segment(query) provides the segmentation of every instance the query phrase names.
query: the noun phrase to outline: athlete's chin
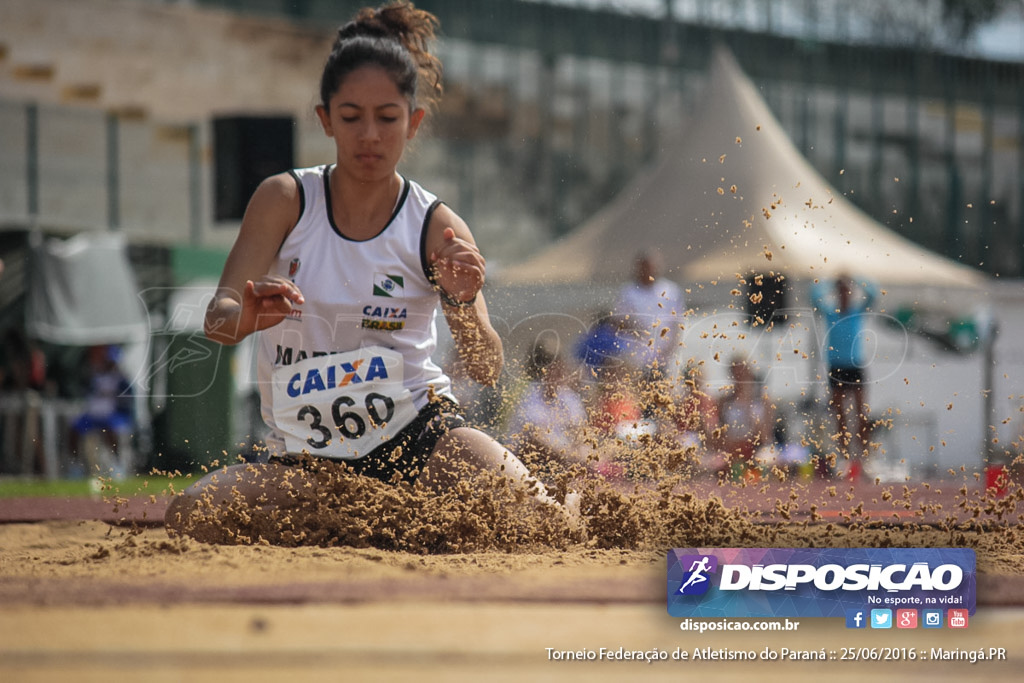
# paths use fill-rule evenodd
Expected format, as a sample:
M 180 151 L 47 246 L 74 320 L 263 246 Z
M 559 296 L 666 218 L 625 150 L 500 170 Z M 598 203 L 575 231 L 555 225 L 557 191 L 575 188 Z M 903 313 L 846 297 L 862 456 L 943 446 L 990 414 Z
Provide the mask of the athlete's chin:
M 356 164 L 351 170 L 351 174 L 353 178 L 360 182 L 373 183 L 389 180 L 393 175 L 395 171 L 395 166 L 386 164 L 382 161 L 377 163 L 366 163 Z

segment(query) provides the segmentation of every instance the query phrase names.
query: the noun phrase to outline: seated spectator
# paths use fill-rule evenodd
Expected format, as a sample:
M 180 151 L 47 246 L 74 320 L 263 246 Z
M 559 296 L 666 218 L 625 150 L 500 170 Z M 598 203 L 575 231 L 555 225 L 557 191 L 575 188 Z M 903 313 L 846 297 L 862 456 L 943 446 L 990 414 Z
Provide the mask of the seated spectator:
M 134 424 L 130 383 L 119 368 L 120 350 L 117 346 L 94 346 L 89 349 L 88 360 L 90 373 L 86 401 L 86 411 L 71 424 L 71 448 L 73 457 L 78 458 L 82 439 L 86 435 L 97 431 L 101 434 L 114 457 L 119 460 L 119 439 L 129 434 Z
M 790 479 L 798 477 L 811 465 L 811 453 L 809 448 L 797 441 L 791 441 L 788 436 L 786 422 L 783 418 L 779 418 L 775 423 L 773 431 L 773 442 L 760 448 L 754 457 L 765 474 L 773 474 L 782 479 Z
M 15 327 L 8 330 L 0 347 L 0 387 L 5 401 L 4 418 L 2 422 L 4 433 L 3 445 L 4 469 L 22 474 L 31 474 L 34 470 L 45 474 L 46 466 L 43 450 L 41 416 L 40 409 L 42 396 L 51 391 L 52 387 L 47 377 L 47 362 L 44 352 L 20 329 Z
M 625 344 L 624 340 L 620 338 L 619 323 L 617 318 L 613 317 L 611 313 L 601 311 L 594 315 L 591 328 L 580 337 L 575 350 L 576 359 L 587 371 L 591 378 L 600 380 L 602 375 L 607 369 L 624 362 L 621 358 Z
M 774 420 L 774 411 L 759 380 L 744 360 L 734 360 L 729 368 L 733 383 L 730 392 L 721 398 L 718 405 L 722 428 L 720 432 L 719 445 L 726 459 L 725 472 L 734 479 L 759 478 L 759 471 L 754 460 L 754 454 L 759 448 L 772 442 L 772 427 Z
M 676 439 L 683 452 L 684 460 L 693 463 L 699 463 L 700 469 L 714 471 L 721 469 L 721 456 L 715 445 L 714 436 L 719 426 L 719 418 L 718 405 L 712 396 L 708 394 L 698 367 L 690 365 L 687 369 L 680 382 L 681 395 L 675 399 L 675 419 Z
M 517 454 L 542 476 L 566 471 L 571 465 L 587 465 L 587 452 L 582 439 L 587 420 L 583 402 L 570 384 L 564 360 L 538 343 L 527 362 L 526 369 L 529 383 L 513 412 L 509 424 L 509 432 L 516 445 Z
M 624 475 L 633 455 L 632 450 L 643 440 L 647 440 L 656 430 L 654 423 L 644 417 L 641 404 L 629 366 L 623 365 L 612 365 L 606 368 L 598 385 L 596 395 L 590 408 L 589 423 L 596 441 L 599 445 L 599 456 L 596 468 L 599 473 L 610 478 L 616 478 Z
M 590 420 L 591 424 L 599 434 L 616 437 L 625 435 L 637 428 L 637 423 L 644 421 L 639 398 L 632 385 L 628 369 L 624 366 L 611 368 L 599 385 Z

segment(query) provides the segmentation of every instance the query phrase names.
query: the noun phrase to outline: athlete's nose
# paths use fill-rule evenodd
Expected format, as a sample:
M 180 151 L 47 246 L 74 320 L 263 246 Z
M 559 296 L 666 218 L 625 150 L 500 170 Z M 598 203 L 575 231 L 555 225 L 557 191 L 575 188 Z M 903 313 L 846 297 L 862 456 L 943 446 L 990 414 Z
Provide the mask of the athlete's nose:
M 367 140 L 375 140 L 379 139 L 379 128 L 376 122 L 371 119 L 370 118 L 362 128 L 362 139 Z

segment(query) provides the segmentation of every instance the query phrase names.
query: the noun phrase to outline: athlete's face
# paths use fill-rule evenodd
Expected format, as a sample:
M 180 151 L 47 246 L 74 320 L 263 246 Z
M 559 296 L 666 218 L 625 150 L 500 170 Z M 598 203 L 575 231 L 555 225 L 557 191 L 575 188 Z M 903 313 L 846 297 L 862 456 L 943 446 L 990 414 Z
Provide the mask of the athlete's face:
M 394 173 L 407 141 L 414 137 L 424 114 L 422 109 L 411 110 L 408 99 L 403 95 L 384 69 L 376 66 L 364 66 L 350 73 L 329 101 L 329 108 L 317 106 L 317 112 L 326 134 L 334 139 L 337 149 L 339 167 L 364 180 L 374 180 L 388 177 Z

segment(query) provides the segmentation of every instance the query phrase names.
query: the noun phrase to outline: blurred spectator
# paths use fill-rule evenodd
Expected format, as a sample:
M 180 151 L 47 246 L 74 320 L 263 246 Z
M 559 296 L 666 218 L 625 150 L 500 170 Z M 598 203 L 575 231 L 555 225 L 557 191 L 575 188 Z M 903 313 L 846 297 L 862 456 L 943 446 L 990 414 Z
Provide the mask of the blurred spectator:
M 799 476 L 809 464 L 811 460 L 811 453 L 809 448 L 797 441 L 792 441 L 789 436 L 785 417 L 779 417 L 774 424 L 773 433 L 773 442 L 762 447 L 755 455 L 756 460 L 761 468 L 768 473 L 776 472 L 785 478 L 794 478 Z
M 587 465 L 587 454 L 582 439 L 587 417 L 583 402 L 574 389 L 569 385 L 567 369 L 564 360 L 538 343 L 527 360 L 526 371 L 529 383 L 513 412 L 509 425 L 509 432 L 516 445 L 517 454 L 532 468 L 545 475 L 563 472 L 572 464 Z
M 676 400 L 675 426 L 677 431 L 676 438 L 688 459 L 699 461 L 702 469 L 715 471 L 721 468 L 719 453 L 715 445 L 714 435 L 719 427 L 719 412 L 717 403 L 712 396 L 708 394 L 700 372 L 696 365 L 690 365 L 681 378 L 680 387 L 682 393 Z
M 590 377 L 596 379 L 600 379 L 602 373 L 609 368 L 622 362 L 621 356 L 624 348 L 624 342 L 619 336 L 619 325 L 617 320 L 610 312 L 600 311 L 593 318 L 590 329 L 580 337 L 575 350 L 575 356 L 578 362 L 587 370 Z
M 659 253 L 653 250 L 637 254 L 634 269 L 634 279 L 620 290 L 613 312 L 619 321 L 625 343 L 624 350 L 632 363 L 641 370 L 642 377 L 648 381 L 665 377 L 674 358 L 680 331 L 679 324 L 684 313 L 684 300 L 682 292 L 677 284 L 661 276 L 663 264 Z
M 121 352 L 118 346 L 94 346 L 89 348 L 87 358 L 90 373 L 86 398 L 86 411 L 71 424 L 71 451 L 74 458 L 79 459 L 82 438 L 89 433 L 100 432 L 116 461 L 120 461 L 120 439 L 130 435 L 134 424 L 132 400 L 130 383 L 118 366 Z
M 633 388 L 628 371 L 623 365 L 609 369 L 600 382 L 596 399 L 590 417 L 590 423 L 600 433 L 613 436 L 620 435 L 629 430 L 637 423 L 643 419 L 639 398 Z
M 606 477 L 614 478 L 624 475 L 633 455 L 630 451 L 639 444 L 639 439 L 652 436 L 656 431 L 655 423 L 644 417 L 639 397 L 628 365 L 613 365 L 605 368 L 597 387 L 597 392 L 589 410 L 589 423 L 600 446 L 596 470 Z
M 41 394 L 47 390 L 47 367 L 45 354 L 19 328 L 10 328 L 6 334 L 0 352 L 0 385 L 3 391 L 4 433 L 3 447 L 6 469 L 27 475 L 34 471 L 43 472 L 45 468 L 41 435 Z
M 478 428 L 492 430 L 497 428 L 498 423 L 502 421 L 501 409 L 502 403 L 502 392 L 498 384 L 489 385 L 478 382 L 469 373 L 466 363 L 462 361 L 457 349 L 452 347 L 443 366 L 451 381 L 452 394 L 457 398 L 463 415 L 468 423 Z
M 2 349 L 2 385 L 4 391 L 44 390 L 46 383 L 46 356 L 20 329 L 12 328 L 7 331 Z
M 862 460 L 867 454 L 869 422 L 865 406 L 866 361 L 863 348 L 865 312 L 877 298 L 878 291 L 873 282 L 865 281 L 859 285 L 848 275 L 842 274 L 834 282 L 820 281 L 813 284 L 811 290 L 812 304 L 824 318 L 826 330 L 823 344 L 826 354 L 830 392 L 830 410 L 836 424 L 836 437 L 842 453 L 850 458 L 849 479 L 854 480 L 861 478 Z M 818 472 L 820 476 L 828 475 L 826 459 L 820 457 Z
M 753 460 L 757 449 L 773 442 L 774 411 L 762 383 L 756 376 L 745 361 L 736 359 L 731 363 L 730 372 L 732 383 L 730 391 L 719 400 L 718 410 L 722 426 L 719 443 L 725 457 L 729 475 L 734 479 L 758 478 L 758 470 Z

